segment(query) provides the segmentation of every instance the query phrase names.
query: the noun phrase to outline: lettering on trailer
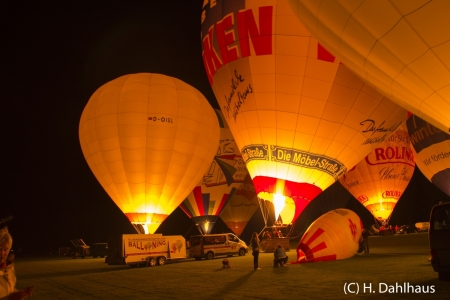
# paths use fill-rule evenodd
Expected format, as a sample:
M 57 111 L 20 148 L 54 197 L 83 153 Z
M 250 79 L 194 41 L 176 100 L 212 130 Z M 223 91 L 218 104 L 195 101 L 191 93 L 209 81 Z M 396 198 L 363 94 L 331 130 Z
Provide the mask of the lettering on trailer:
M 247 164 L 251 161 L 256 160 L 261 160 L 272 161 L 280 163 L 285 163 L 302 167 L 319 170 L 326 173 L 335 178 L 336 180 L 348 170 L 345 165 L 336 160 L 326 156 L 317 154 L 314 154 L 299 150 L 270 145 L 265 145 L 262 144 L 258 145 L 249 145 L 244 147 L 241 151 L 244 160 Z
M 166 244 L 166 239 L 162 238 L 148 238 L 146 239 L 138 239 L 140 240 L 133 239 L 129 239 L 128 242 L 128 247 L 133 248 L 135 248 L 141 250 L 149 250 L 157 248 L 161 246 L 165 246 Z

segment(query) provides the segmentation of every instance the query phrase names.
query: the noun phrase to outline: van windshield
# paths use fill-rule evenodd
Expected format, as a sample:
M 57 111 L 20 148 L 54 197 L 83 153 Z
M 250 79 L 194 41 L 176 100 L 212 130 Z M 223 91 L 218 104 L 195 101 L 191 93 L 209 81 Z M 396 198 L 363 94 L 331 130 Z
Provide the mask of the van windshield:
M 432 219 L 430 223 L 430 227 L 431 225 L 433 230 L 450 230 L 450 205 L 445 205 L 447 206 L 441 206 L 435 207 L 435 208 L 432 215 Z

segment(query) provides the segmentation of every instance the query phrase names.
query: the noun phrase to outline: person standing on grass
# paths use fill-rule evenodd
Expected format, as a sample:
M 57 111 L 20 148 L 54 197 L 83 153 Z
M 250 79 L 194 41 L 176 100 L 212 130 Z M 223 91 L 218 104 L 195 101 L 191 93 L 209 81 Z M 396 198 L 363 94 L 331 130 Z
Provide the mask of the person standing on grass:
M 28 287 L 21 290 L 16 290 L 15 287 L 16 283 L 16 279 L 14 267 L 14 263 L 8 261 L 8 257 L 10 250 L 12 246 L 12 238 L 7 229 L 8 228 L 2 228 L 0 231 L 0 300 L 21 300 L 32 296 L 35 287 Z
M 365 253 L 369 253 L 369 249 L 368 236 L 369 238 L 368 231 L 364 228 L 363 227 L 361 235 L 362 237 L 362 248 L 363 248 Z
M 250 241 L 252 248 L 252 254 L 254 257 L 254 270 L 259 270 L 262 268 L 259 268 L 258 263 L 260 246 L 260 242 L 257 231 L 256 233 L 255 231 L 252 236 L 251 243 Z

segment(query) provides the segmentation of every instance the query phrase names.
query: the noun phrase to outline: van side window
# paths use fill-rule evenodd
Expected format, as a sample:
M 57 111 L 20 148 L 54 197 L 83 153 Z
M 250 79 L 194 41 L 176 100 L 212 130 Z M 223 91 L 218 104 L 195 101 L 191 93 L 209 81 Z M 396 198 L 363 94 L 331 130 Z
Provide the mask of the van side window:
M 211 245 L 215 244 L 215 238 L 213 237 L 205 237 L 204 240 L 205 245 Z
M 200 245 L 200 238 L 191 238 L 190 243 L 191 246 L 195 246 Z
M 450 208 L 448 207 L 442 206 L 444 207 L 436 207 L 435 212 L 434 210 L 433 218 L 431 226 L 433 226 L 433 230 L 450 230 Z
M 216 244 L 222 244 L 226 242 L 226 237 L 224 236 L 219 236 L 217 237 L 216 238 Z

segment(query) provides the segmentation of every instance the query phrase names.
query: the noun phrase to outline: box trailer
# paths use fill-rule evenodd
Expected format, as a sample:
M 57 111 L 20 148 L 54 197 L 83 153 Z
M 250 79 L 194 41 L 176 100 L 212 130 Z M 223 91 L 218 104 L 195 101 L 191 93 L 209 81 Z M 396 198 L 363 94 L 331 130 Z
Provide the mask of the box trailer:
M 186 242 L 184 236 L 164 236 L 160 234 L 124 234 L 126 235 L 114 236 L 109 237 L 108 242 L 108 251 L 107 264 L 112 265 L 125 264 L 133 266 L 149 266 L 164 265 L 167 260 L 174 259 L 186 259 Z

